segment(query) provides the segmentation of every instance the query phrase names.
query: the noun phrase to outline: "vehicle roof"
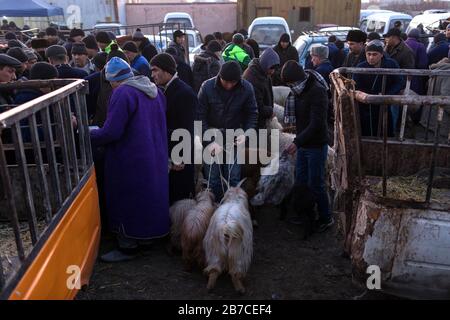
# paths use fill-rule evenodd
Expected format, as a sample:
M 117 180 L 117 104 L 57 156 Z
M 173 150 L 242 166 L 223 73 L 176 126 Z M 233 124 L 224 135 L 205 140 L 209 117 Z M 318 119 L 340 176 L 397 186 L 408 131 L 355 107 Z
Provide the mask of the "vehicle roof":
M 393 18 L 394 19 L 400 19 L 407 18 L 412 19 L 412 16 L 411 16 L 407 14 L 395 12 L 387 12 L 385 13 L 376 13 L 371 15 L 367 17 L 367 20 L 380 20 Z
M 359 28 L 355 27 L 348 27 L 342 26 L 344 27 L 332 27 L 322 28 L 318 31 L 322 32 L 337 31 L 346 31 L 355 30 L 359 30 Z
M 436 22 L 440 20 L 446 19 L 450 17 L 450 12 L 446 12 L 448 13 L 433 13 L 418 15 L 413 18 L 411 22 L 415 23 L 416 22 L 422 23 L 424 22 L 428 22 L 432 23 Z
M 183 31 L 186 33 L 193 34 L 200 34 L 200 31 L 196 29 L 188 28 L 184 29 L 183 27 L 182 30 Z M 169 34 L 170 34 L 174 32 L 179 29 L 163 29 L 157 34 L 164 34 L 162 35 Z
M 110 26 L 117 27 L 123 27 L 123 25 L 119 23 L 99 23 L 94 26 L 94 28 L 103 27 L 112 27 Z
M 183 12 L 170 12 L 165 15 L 165 18 L 169 18 L 175 16 L 190 18 L 191 18 L 190 14 Z
M 286 20 L 282 17 L 274 17 L 270 16 L 272 17 L 259 17 L 253 20 L 252 25 L 258 23 L 268 23 L 266 24 L 274 23 L 278 23 L 282 22 L 287 24 Z

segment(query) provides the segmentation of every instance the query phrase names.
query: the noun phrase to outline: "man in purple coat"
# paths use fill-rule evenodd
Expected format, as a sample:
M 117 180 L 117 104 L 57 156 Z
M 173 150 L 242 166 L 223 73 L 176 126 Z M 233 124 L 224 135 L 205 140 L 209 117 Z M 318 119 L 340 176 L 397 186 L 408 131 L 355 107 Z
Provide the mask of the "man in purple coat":
M 94 147 L 104 146 L 106 151 L 104 175 L 106 206 L 109 228 L 117 235 L 119 248 L 104 255 L 100 258 L 106 262 L 117 262 L 129 260 L 135 257 L 142 241 L 164 237 L 169 231 L 168 160 L 168 148 L 166 122 L 166 100 L 163 93 L 145 76 L 134 77 L 130 65 L 121 58 L 113 57 L 106 66 L 106 79 L 111 83 L 113 90 L 108 109 L 107 118 L 103 128 L 91 131 L 91 139 Z

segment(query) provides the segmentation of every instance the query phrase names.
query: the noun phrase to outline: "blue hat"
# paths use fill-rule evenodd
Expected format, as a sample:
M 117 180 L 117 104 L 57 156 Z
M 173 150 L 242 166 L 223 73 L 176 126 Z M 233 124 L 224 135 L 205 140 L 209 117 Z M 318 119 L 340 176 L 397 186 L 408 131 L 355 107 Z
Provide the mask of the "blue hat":
M 130 66 L 126 61 L 118 57 L 113 57 L 107 64 L 105 70 L 106 80 L 111 82 L 116 81 L 121 81 L 134 76 L 134 75 Z

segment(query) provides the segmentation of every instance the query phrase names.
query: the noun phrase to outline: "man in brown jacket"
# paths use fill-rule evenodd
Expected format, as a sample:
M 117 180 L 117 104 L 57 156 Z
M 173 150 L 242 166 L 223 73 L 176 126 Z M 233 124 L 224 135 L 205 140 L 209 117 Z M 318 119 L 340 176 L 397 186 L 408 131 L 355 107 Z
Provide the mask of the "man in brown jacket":
M 401 69 L 415 69 L 415 60 L 413 51 L 405 44 L 401 37 L 401 31 L 396 28 L 391 28 L 388 33 L 384 35 L 385 40 L 386 42 L 386 46 L 385 50 L 388 55 L 393 59 L 397 61 Z

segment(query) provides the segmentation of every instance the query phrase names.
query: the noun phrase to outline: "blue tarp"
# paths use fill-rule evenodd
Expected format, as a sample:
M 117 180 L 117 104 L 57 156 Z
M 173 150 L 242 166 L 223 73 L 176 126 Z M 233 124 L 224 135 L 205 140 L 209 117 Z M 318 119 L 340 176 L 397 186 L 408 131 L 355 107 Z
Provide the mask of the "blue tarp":
M 0 0 L 0 17 L 4 16 L 9 17 L 46 17 L 53 16 L 64 15 L 64 12 L 62 8 L 51 5 L 42 0 Z

